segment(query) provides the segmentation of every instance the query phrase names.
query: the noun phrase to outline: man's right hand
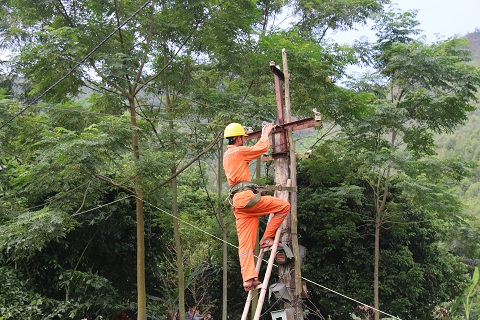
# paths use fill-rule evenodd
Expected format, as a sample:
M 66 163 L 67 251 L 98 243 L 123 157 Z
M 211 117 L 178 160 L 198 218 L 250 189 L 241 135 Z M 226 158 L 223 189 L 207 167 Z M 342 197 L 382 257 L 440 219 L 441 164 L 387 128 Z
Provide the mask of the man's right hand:
M 268 137 L 271 133 L 275 126 L 275 124 L 274 123 L 270 123 L 263 126 L 262 131 L 262 137 Z

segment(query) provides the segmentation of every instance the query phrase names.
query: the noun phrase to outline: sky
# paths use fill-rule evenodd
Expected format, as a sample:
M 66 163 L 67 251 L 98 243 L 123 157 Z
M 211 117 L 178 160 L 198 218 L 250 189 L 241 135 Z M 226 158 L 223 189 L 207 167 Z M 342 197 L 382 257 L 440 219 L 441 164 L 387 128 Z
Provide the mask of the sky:
M 456 35 L 462 36 L 475 30 L 475 28 L 480 28 L 479 12 L 480 12 L 480 0 L 416 0 L 394 0 L 402 10 L 418 9 L 417 19 L 421 22 L 420 27 L 428 37 L 427 40 L 435 40 L 429 38 L 437 33 L 444 37 L 448 37 Z
M 480 0 L 393 0 L 402 11 L 418 9 L 417 20 L 421 22 L 418 28 L 422 30 L 422 35 L 426 36 L 427 42 L 444 39 L 457 35 L 462 36 L 468 33 L 475 31 L 476 28 L 480 29 Z M 363 35 L 367 36 L 370 32 L 362 29 L 357 32 L 352 32 L 337 34 L 333 36 L 338 42 L 345 43 L 351 43 L 358 37 Z

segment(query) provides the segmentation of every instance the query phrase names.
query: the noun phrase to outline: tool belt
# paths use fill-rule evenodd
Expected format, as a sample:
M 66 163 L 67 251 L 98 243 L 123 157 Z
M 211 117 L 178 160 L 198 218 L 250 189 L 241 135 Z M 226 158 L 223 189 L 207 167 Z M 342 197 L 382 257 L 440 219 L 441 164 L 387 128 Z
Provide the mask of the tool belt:
M 250 190 L 254 192 L 254 193 L 258 193 L 257 189 L 260 187 L 256 184 L 252 182 L 248 181 L 242 181 L 233 185 L 230 189 L 229 194 L 232 196 L 237 193 L 240 192 Z
M 260 201 L 261 195 L 258 190 L 259 186 L 256 184 L 252 182 L 248 181 L 241 181 L 232 186 L 229 191 L 229 195 L 228 199 L 231 205 L 233 205 L 232 200 L 235 194 L 239 192 L 248 191 L 246 190 L 251 190 L 255 195 L 246 205 L 244 208 L 248 208 L 251 207 Z
M 298 187 L 290 187 L 278 185 L 272 186 L 260 186 L 252 182 L 248 181 L 241 181 L 232 186 L 229 191 L 229 195 L 228 199 L 231 205 L 233 205 L 232 201 L 233 197 L 236 193 L 251 190 L 255 195 L 247 204 L 244 208 L 248 208 L 253 206 L 260 200 L 261 196 L 261 192 L 270 191 L 272 190 L 296 192 Z

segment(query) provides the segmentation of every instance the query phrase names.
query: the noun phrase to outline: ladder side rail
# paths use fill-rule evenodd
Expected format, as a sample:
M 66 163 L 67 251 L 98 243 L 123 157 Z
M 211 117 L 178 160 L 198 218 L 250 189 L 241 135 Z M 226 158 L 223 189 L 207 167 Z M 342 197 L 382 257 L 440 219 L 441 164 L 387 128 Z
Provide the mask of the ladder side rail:
M 250 290 L 248 293 L 245 306 L 243 311 L 241 320 L 246 320 L 248 315 L 251 303 L 253 299 L 253 294 L 254 290 Z M 260 270 L 261 266 L 265 250 L 263 249 L 264 248 L 260 249 L 259 255 L 257 259 L 256 266 L 256 268 L 257 274 Z
M 246 320 L 252 300 L 253 300 L 253 294 L 254 290 L 250 290 L 247 296 L 246 304 L 245 304 L 241 320 Z M 265 252 L 265 248 L 261 248 L 257 259 L 256 266 L 256 270 L 258 274 L 260 271 L 263 258 Z M 267 224 L 272 220 L 274 214 L 270 214 L 268 219 Z
M 271 247 L 271 251 L 266 271 L 263 282 L 262 282 L 260 294 L 254 318 L 254 320 L 259 320 L 260 318 L 263 305 L 265 298 L 269 280 L 274 263 L 275 258 L 275 254 L 277 251 L 278 245 L 280 238 L 282 227 L 281 226 L 277 229 L 276 233 L 273 246 Z

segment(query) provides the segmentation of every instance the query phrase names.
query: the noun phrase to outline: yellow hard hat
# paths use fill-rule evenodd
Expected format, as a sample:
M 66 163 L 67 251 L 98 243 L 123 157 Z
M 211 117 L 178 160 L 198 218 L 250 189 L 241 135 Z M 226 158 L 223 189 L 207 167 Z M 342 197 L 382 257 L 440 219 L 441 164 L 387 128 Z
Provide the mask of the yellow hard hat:
M 247 136 L 244 129 L 242 125 L 238 123 L 230 123 L 225 129 L 224 134 L 224 138 L 234 137 L 239 136 Z

